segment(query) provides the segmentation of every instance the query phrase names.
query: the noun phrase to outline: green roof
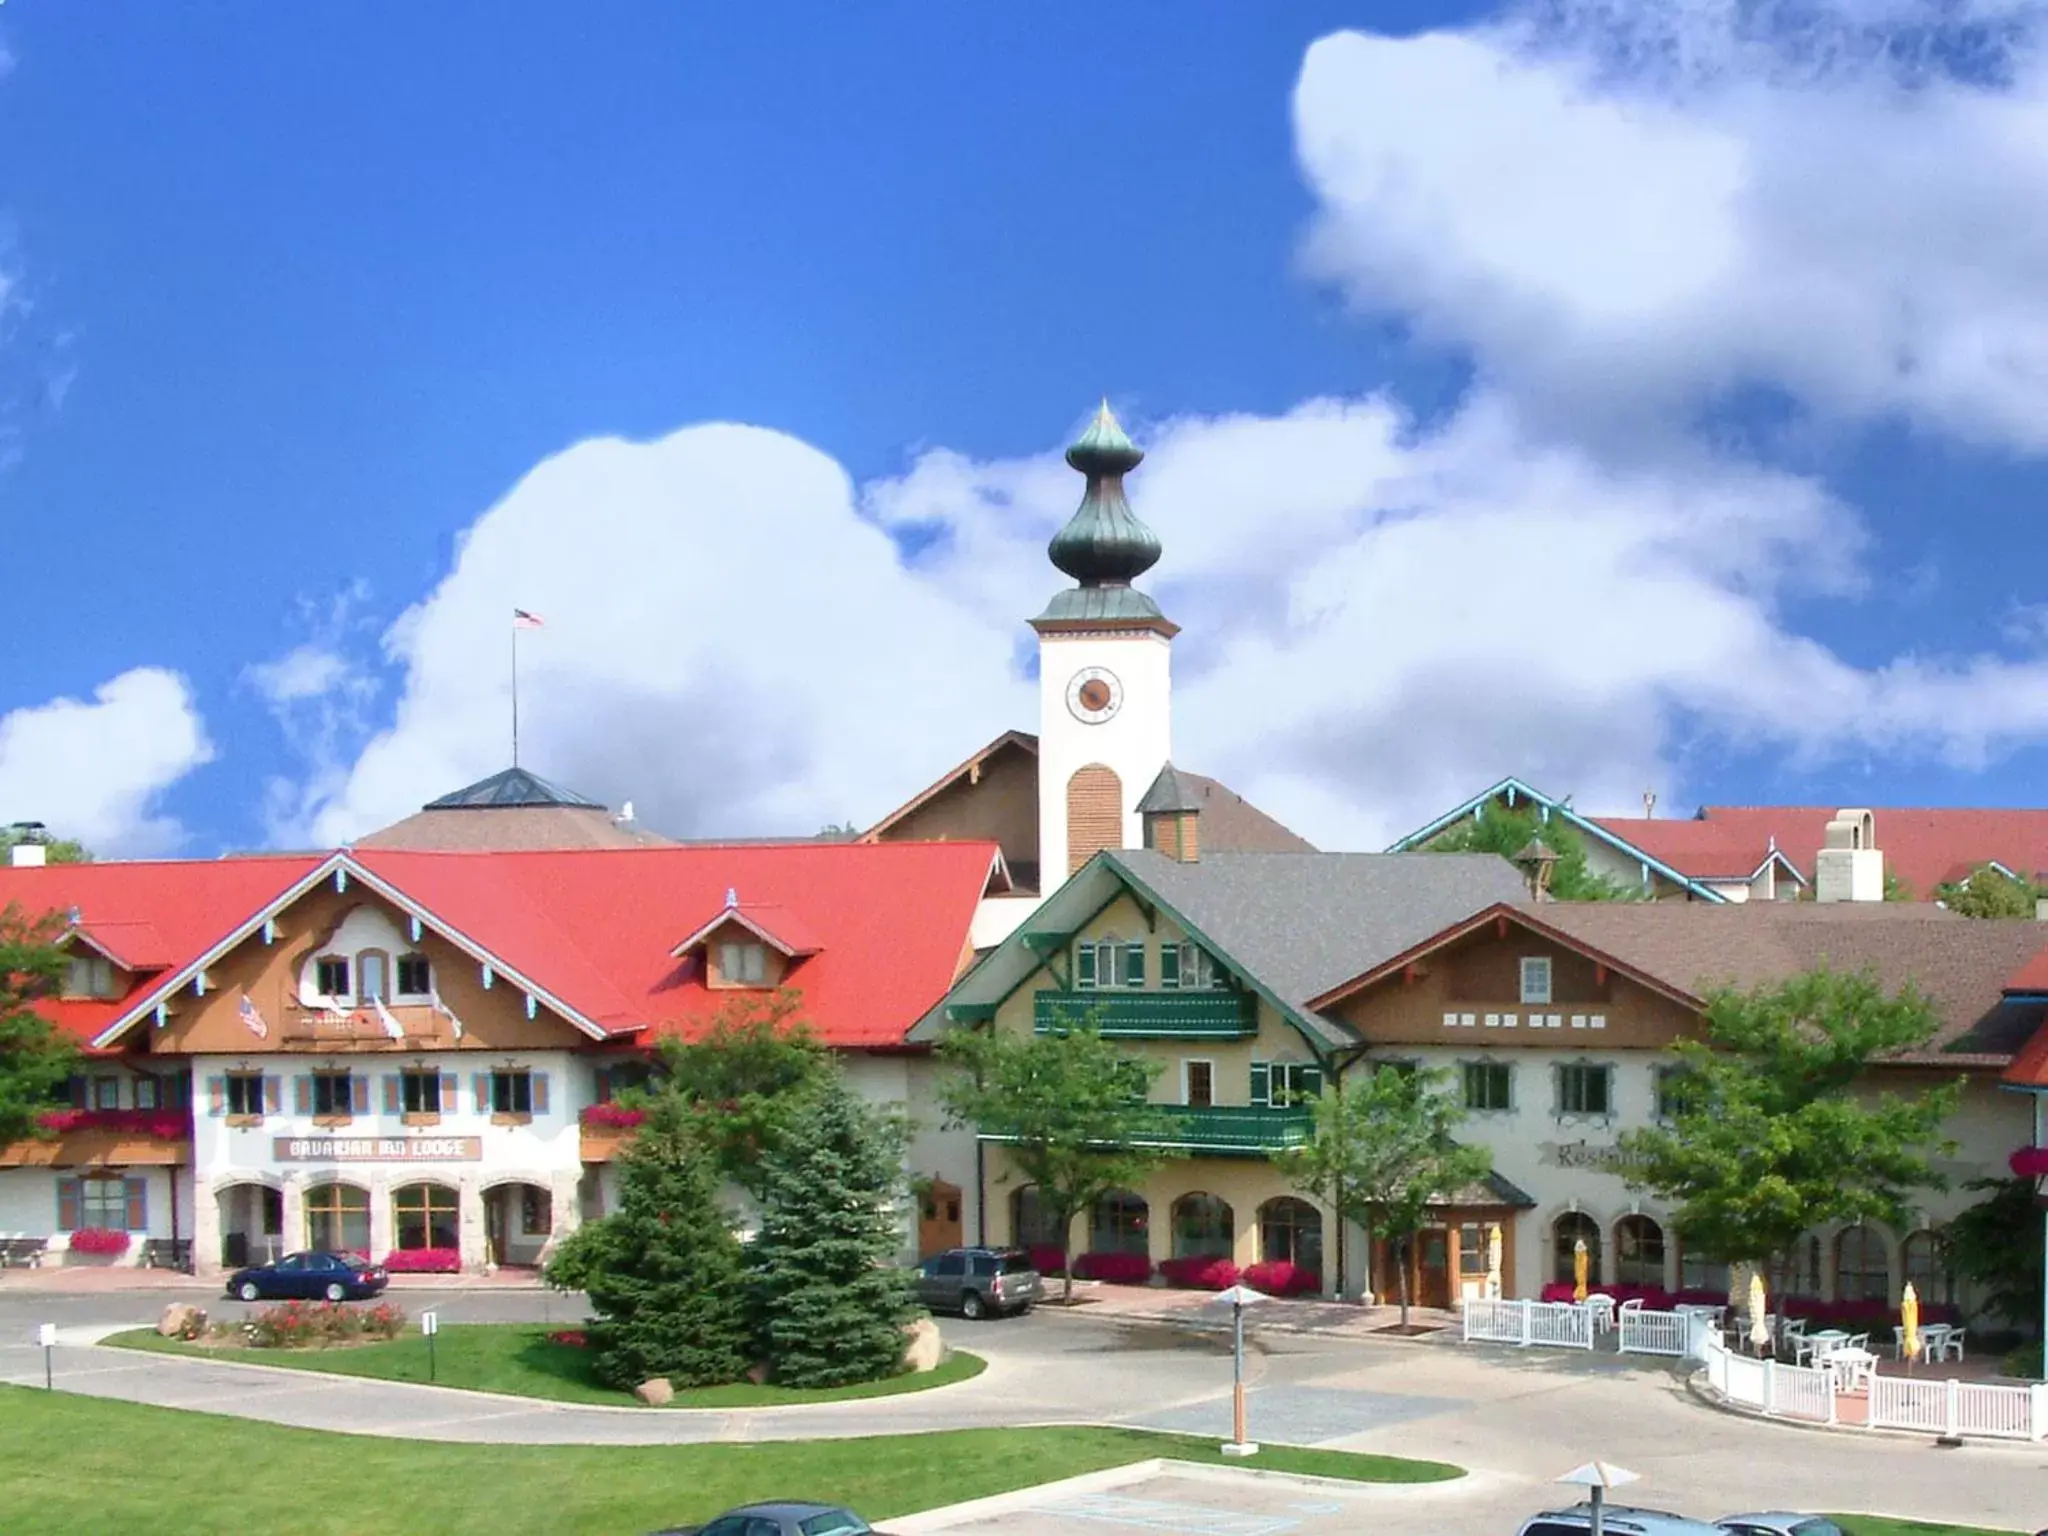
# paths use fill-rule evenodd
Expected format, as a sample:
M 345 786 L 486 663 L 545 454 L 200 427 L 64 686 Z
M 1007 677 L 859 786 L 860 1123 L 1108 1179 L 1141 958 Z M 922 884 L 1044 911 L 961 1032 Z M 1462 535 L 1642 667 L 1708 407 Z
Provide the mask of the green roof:
M 556 785 L 522 768 L 512 767 L 431 801 L 423 809 L 432 810 L 562 806 L 603 810 L 602 804 Z
M 1163 616 L 1149 597 L 1131 590 L 1130 583 L 1157 563 L 1163 550 L 1157 536 L 1135 515 L 1124 495 L 1122 478 L 1145 457 L 1123 432 L 1105 401 L 1087 431 L 1066 451 L 1067 462 L 1088 479 L 1080 507 L 1047 546 L 1052 564 L 1080 584 L 1078 591 L 1057 594 L 1039 620 L 1159 620 Z
M 1181 812 L 1200 812 L 1200 802 L 1194 791 L 1183 781 L 1182 777 L 1169 762 L 1162 768 L 1136 808 L 1139 814 L 1159 814 Z

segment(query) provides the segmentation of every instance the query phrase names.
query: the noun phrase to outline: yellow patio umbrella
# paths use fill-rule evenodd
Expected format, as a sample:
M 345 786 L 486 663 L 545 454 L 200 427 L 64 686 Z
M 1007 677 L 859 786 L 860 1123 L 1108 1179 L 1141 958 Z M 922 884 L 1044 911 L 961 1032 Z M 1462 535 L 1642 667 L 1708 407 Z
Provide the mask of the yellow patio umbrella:
M 1588 1294 L 1589 1264 L 1589 1254 L 1586 1242 L 1582 1238 L 1575 1241 L 1573 1259 L 1574 1290 L 1573 1295 L 1575 1302 L 1585 1302 Z
M 1901 1322 L 1902 1326 L 1901 1351 L 1908 1364 L 1918 1357 L 1920 1346 L 1920 1302 L 1913 1284 L 1908 1280 L 1903 1289 L 1901 1307 Z
M 1765 1283 L 1760 1269 L 1752 1270 L 1749 1284 L 1748 1309 L 1751 1321 L 1750 1338 L 1759 1351 L 1770 1341 L 1770 1330 L 1766 1321 L 1767 1303 Z

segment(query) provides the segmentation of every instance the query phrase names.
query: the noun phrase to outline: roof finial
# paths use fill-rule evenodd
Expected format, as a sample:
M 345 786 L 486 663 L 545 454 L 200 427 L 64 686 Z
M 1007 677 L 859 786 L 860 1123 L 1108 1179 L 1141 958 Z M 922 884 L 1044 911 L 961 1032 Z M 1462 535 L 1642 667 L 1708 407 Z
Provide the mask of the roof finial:
M 1087 485 L 1079 508 L 1047 547 L 1052 564 L 1077 582 L 1079 591 L 1058 594 L 1040 620 L 1060 621 L 1083 618 L 1133 620 L 1154 624 L 1164 622 L 1153 599 L 1130 588 L 1132 581 L 1156 564 L 1162 554 L 1159 539 L 1133 512 L 1124 495 L 1123 477 L 1145 459 L 1120 426 L 1105 395 L 1091 424 L 1064 454 L 1069 465 L 1086 477 Z
M 724 905 L 728 909 L 736 908 L 739 904 L 736 887 L 729 887 L 726 892 Z

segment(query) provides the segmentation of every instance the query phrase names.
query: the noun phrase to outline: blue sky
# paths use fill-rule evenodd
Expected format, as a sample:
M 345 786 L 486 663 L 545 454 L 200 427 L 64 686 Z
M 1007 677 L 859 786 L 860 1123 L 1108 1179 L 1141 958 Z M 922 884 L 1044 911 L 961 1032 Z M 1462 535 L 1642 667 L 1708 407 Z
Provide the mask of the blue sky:
M 2036 691 L 2039 451 L 2030 390 L 1866 388 L 1840 368 L 1746 352 L 1728 381 L 1661 295 L 1611 325 L 1567 280 L 1493 260 L 1537 232 L 1471 230 L 1473 202 L 1443 189 L 1486 142 L 1411 150 L 1497 112 L 1500 149 L 1545 127 L 1413 35 L 1430 30 L 1540 72 L 1585 35 L 1509 36 L 1493 13 L 1432 6 L 1043 5 L 1005 14 L 934 6 L 317 6 L 10 3 L 0 12 L 0 190 L 7 324 L 0 332 L 0 507 L 16 554 L 10 663 L 0 675 L 0 815 L 67 823 L 112 847 L 197 850 L 343 836 L 501 762 L 503 606 L 533 606 L 533 764 L 614 799 L 631 793 L 682 832 L 808 830 L 817 816 L 871 818 L 1030 707 L 1012 668 L 1033 593 L 1053 582 L 1035 550 L 1076 489 L 1048 456 L 1100 393 L 1163 446 L 1132 489 L 1170 551 L 1159 582 L 1188 629 L 1177 728 L 1215 770 L 1333 844 L 1364 845 L 1509 772 L 1588 801 L 1632 799 L 2028 803 L 2048 706 L 1999 719 L 1998 696 Z M 1544 613 L 1547 562 L 1644 473 L 1688 496 L 1712 482 L 1784 519 L 1711 582 L 1714 613 L 1747 600 L 1774 638 L 1609 680 L 1537 653 L 1589 600 L 1573 588 Z M 1401 662 L 1368 698 L 1317 700 L 1329 664 L 1380 667 L 1385 633 L 1320 621 L 1329 550 L 1258 567 L 1299 525 L 1296 502 L 1317 506 L 1374 570 L 1434 518 L 1450 519 L 1416 579 L 1456 590 L 1465 563 L 1526 569 L 1540 619 L 1494 647 L 1485 689 L 1503 726 L 1432 709 L 1482 657 L 1423 644 L 1463 598 L 1400 617 Z M 726 539 L 860 580 L 808 518 L 880 523 L 914 554 L 901 577 L 998 650 L 911 632 L 860 657 L 863 616 L 790 638 L 780 593 Z M 1516 418 L 1473 464 L 1574 455 L 1573 488 L 1491 524 L 1473 502 L 1523 494 L 1535 473 L 1432 501 L 1409 454 L 1475 420 L 1490 391 Z M 988 671 L 917 675 L 896 748 L 882 764 L 810 697 L 826 648 L 849 650 L 850 719 L 894 716 L 897 653 L 955 649 Z M 791 440 L 736 484 L 710 451 L 671 471 L 575 449 L 592 438 L 650 444 L 705 422 L 749 423 Z M 1187 512 L 1211 565 L 1177 570 L 1171 466 L 1230 451 L 1232 503 Z M 2048 295 L 1981 277 L 1924 344 L 2034 323 Z M 1319 399 L 1395 411 L 1377 447 L 1292 443 L 1277 425 Z M 1752 125 L 1700 84 L 1634 81 L 1636 108 L 1740 141 Z M 1369 25 L 1365 49 L 1312 102 L 1303 63 L 1319 37 Z M 547 574 L 584 538 L 603 538 L 629 597 Z M 844 507 L 793 512 L 819 455 L 850 479 Z M 1903 657 L 1945 672 L 1952 695 L 1899 702 L 1890 680 Z M 55 715 L 139 667 L 183 685 Z M 1380 489 L 1331 509 L 1320 487 L 1263 494 L 1265 472 Z M 1635 365 L 1635 341 L 1659 355 L 1642 409 L 1602 384 Z M 1772 672 L 1767 706 L 1700 681 L 1731 666 Z M 1405 101 L 1371 83 L 1396 66 L 1405 82 L 1447 67 L 1442 92 Z M 1930 199 L 1943 218 L 2000 217 L 1995 165 L 1977 204 Z M 566 483 L 526 508 L 532 470 L 561 454 Z M 598 630 L 609 605 L 647 609 L 647 626 Z M 1619 365 L 1579 369 L 1619 334 L 1631 340 Z M 1224 443 L 1230 421 L 1275 427 L 1263 442 Z M 1318 170 L 1308 141 L 1324 130 L 1345 146 Z M 708 601 L 706 589 L 747 580 L 752 602 Z M 1588 317 L 1576 336 L 1547 317 L 1577 302 Z M 1613 259 L 1665 264 L 1652 237 Z M 1251 705 L 1285 672 L 1285 710 Z M 624 677 L 600 650 L 646 652 Z

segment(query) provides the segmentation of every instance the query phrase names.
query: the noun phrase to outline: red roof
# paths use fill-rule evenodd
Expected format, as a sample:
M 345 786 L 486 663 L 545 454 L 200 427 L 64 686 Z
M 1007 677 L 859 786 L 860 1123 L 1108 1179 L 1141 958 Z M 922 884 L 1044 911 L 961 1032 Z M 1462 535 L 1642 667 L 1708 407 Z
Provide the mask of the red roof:
M 1995 860 L 2026 879 L 2048 869 L 2048 809 L 1872 808 L 1877 847 L 1884 853 L 1886 868 L 1907 882 L 1917 899 L 1931 900 L 1936 885 L 1966 878 L 1976 867 Z M 1810 881 L 1826 824 L 1840 813 L 1833 807 L 1708 807 L 1701 810 L 1708 823 L 1760 842 L 1774 835 L 1780 847 Z
M 1708 821 L 1612 817 L 1590 817 L 1594 823 L 1687 877 L 1705 880 L 1746 880 L 1755 875 L 1772 853 L 1769 836 Z M 1810 877 L 1810 869 L 1800 865 L 1801 873 Z
M 125 997 L 109 1000 L 50 1000 L 42 1010 L 69 1033 L 86 1043 L 140 1003 L 165 972 L 191 965 L 235 929 L 253 919 L 322 863 L 321 855 L 296 855 L 195 861 L 110 862 L 26 867 L 0 866 L 0 909 L 13 904 L 29 915 L 78 913 L 71 922 L 126 969 L 142 971 Z
M 2048 1028 L 2042 1028 L 2026 1043 L 2001 1075 L 2001 1083 L 2018 1088 L 2048 1088 Z
M 670 953 L 679 957 L 698 947 L 723 924 L 735 920 L 786 956 L 797 957 L 815 954 L 822 946 L 801 919 L 787 907 L 747 901 L 724 906 L 705 921 L 694 928 Z

